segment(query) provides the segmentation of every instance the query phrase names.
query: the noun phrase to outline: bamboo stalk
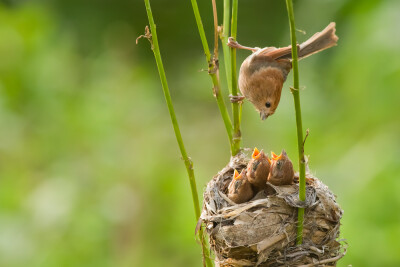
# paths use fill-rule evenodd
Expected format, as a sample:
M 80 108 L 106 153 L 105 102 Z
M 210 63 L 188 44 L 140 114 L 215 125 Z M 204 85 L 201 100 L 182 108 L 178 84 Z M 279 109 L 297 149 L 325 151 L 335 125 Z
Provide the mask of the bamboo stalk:
M 300 101 L 299 86 L 299 81 L 298 60 L 297 49 L 296 32 L 292 0 L 286 0 L 286 4 L 288 13 L 290 28 L 292 58 L 293 76 L 294 84 L 291 90 L 294 100 L 295 112 L 296 116 L 297 136 L 298 146 L 299 168 L 299 199 L 304 202 L 306 198 L 305 177 L 305 162 L 304 153 L 303 134 L 302 121 Z M 298 208 L 298 213 L 297 242 L 298 246 L 302 244 L 303 233 L 304 213 L 304 208 Z
M 178 144 L 188 175 L 192 194 L 192 198 L 194 206 L 196 221 L 196 223 L 200 216 L 200 210 L 198 194 L 197 189 L 192 160 L 191 160 L 186 151 L 172 102 L 166 77 L 161 57 L 156 30 L 156 26 L 154 22 L 149 0 L 144 0 L 150 26 L 150 32 L 147 32 L 145 37 L 149 38 L 151 42 L 153 51 L 161 81 L 164 94 L 168 109 L 175 134 Z M 213 266 L 210 257 L 209 251 L 205 242 L 204 234 L 201 228 L 199 232 L 199 236 L 201 243 L 205 262 L 209 267 Z

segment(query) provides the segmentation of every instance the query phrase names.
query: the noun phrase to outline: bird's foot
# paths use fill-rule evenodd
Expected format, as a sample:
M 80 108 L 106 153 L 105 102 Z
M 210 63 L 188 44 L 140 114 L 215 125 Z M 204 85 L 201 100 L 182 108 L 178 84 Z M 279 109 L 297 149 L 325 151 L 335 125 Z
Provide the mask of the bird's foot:
M 241 102 L 243 101 L 245 97 L 240 95 L 235 95 L 235 96 L 233 95 L 229 95 L 230 101 L 232 103 L 236 103 Z
M 240 45 L 233 37 L 229 37 L 228 40 L 227 45 L 232 48 L 241 49 L 249 50 L 253 52 L 257 51 L 260 49 L 258 48 L 254 48 Z

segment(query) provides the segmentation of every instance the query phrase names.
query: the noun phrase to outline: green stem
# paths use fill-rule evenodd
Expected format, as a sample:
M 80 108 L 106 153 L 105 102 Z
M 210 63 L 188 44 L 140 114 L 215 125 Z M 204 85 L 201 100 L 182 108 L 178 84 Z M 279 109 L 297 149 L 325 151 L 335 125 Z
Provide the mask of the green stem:
M 232 151 L 232 155 L 236 155 L 240 150 L 241 141 L 240 120 L 240 111 L 239 102 L 234 102 L 236 103 L 232 103 L 233 125 L 233 138 Z M 231 70 L 231 82 L 232 84 L 231 93 L 234 97 L 238 95 L 237 77 L 236 70 L 236 48 L 230 48 Z M 232 5 L 232 16 L 231 31 L 231 35 L 236 41 L 237 33 L 237 27 L 238 5 L 238 0 L 233 0 Z
M 224 4 L 223 23 L 223 30 L 221 38 L 223 51 L 224 59 L 225 71 L 229 93 L 232 94 L 232 87 L 231 70 L 231 66 L 230 51 L 228 46 L 227 43 L 229 37 L 230 19 L 230 1 L 232 0 L 224 0 Z
M 225 103 L 221 94 L 219 76 L 219 71 L 216 62 L 217 59 L 212 59 L 205 33 L 201 18 L 196 0 L 191 0 L 192 5 L 197 25 L 204 51 L 207 60 L 208 66 L 208 72 L 211 78 L 213 85 L 213 92 L 217 102 L 221 115 L 223 119 L 227 134 L 229 139 L 231 150 L 232 150 L 233 137 L 232 136 L 232 125 Z
M 166 102 L 179 148 L 186 167 L 189 179 L 194 207 L 195 213 L 196 223 L 200 216 L 200 210 L 198 194 L 196 184 L 193 167 L 193 163 L 187 154 L 183 141 L 178 123 L 173 106 L 165 73 L 161 57 L 158 41 L 156 30 L 156 26 L 153 18 L 149 0 L 144 0 L 150 26 L 151 34 L 151 39 L 153 51 L 158 69 Z M 213 265 L 210 258 L 208 249 L 204 241 L 203 229 L 200 229 L 199 234 L 205 259 L 208 267 Z
M 296 32 L 292 0 L 286 0 L 287 9 L 288 13 L 290 28 L 291 41 L 292 49 L 292 61 L 293 73 L 294 85 L 291 89 L 293 96 L 296 116 L 297 136 L 298 146 L 299 168 L 300 179 L 299 180 L 299 199 L 304 202 L 306 198 L 305 189 L 305 161 L 304 156 L 303 137 L 302 122 L 300 102 L 299 87 L 298 57 L 297 50 Z M 298 245 L 302 244 L 303 231 L 304 213 L 304 208 L 299 208 L 298 211 L 297 243 Z

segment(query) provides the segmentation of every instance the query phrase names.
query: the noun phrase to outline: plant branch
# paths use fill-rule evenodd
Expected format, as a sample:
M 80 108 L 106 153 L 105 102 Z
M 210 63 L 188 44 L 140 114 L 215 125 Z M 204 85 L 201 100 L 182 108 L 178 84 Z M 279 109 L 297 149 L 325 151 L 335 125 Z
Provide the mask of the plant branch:
M 223 28 L 221 36 L 220 36 L 222 44 L 224 59 L 225 71 L 228 88 L 230 94 L 232 94 L 232 88 L 231 71 L 230 50 L 227 44 L 229 36 L 230 22 L 230 4 L 231 0 L 224 0 L 223 24 Z
M 302 122 L 300 102 L 299 85 L 298 57 L 297 50 L 296 32 L 292 0 L 286 0 L 286 4 L 288 13 L 290 28 L 292 59 L 293 75 L 294 85 L 291 89 L 293 96 L 296 116 L 297 136 L 299 164 L 299 199 L 304 202 L 306 198 L 305 187 L 305 160 L 304 156 L 303 135 Z M 298 213 L 297 241 L 295 241 L 298 245 L 302 244 L 303 231 L 304 213 L 304 208 L 298 208 Z
M 172 102 L 166 77 L 161 57 L 158 41 L 156 30 L 156 26 L 154 22 L 149 0 L 144 0 L 150 26 L 150 32 L 146 26 L 146 32 L 145 37 L 151 42 L 153 51 L 161 81 L 164 94 L 168 109 L 175 134 L 178 144 L 188 175 L 191 189 L 194 208 L 195 212 L 196 222 L 200 216 L 200 210 L 199 201 L 192 161 L 188 155 L 185 148 L 176 116 Z M 206 246 L 202 229 L 199 231 L 199 235 L 202 247 L 204 259 L 208 266 L 213 266 L 209 256 L 209 252 L 207 246 Z
M 236 155 L 239 152 L 241 143 L 240 119 L 241 115 L 241 108 L 239 107 L 242 103 L 236 102 L 232 103 L 233 125 L 233 144 L 232 155 Z M 231 71 L 231 85 L 232 83 L 231 93 L 234 97 L 238 95 L 237 77 L 236 70 L 236 48 L 230 47 Z M 233 0 L 232 5 L 232 12 L 231 33 L 231 37 L 236 41 L 237 33 L 237 26 L 238 4 L 238 0 Z
M 233 140 L 232 135 L 232 125 L 225 103 L 221 94 L 219 76 L 219 72 L 218 61 L 214 58 L 212 59 L 205 33 L 201 18 L 196 0 L 191 0 L 192 6 L 194 13 L 198 29 L 203 47 L 206 57 L 208 65 L 208 74 L 210 75 L 213 85 L 213 92 L 217 102 L 228 136 L 230 144 L 231 150 L 232 152 L 232 144 Z
M 212 0 L 213 13 L 214 23 L 214 60 L 218 60 L 218 39 L 219 41 L 218 34 L 219 30 L 218 29 L 218 16 L 216 4 L 216 0 Z

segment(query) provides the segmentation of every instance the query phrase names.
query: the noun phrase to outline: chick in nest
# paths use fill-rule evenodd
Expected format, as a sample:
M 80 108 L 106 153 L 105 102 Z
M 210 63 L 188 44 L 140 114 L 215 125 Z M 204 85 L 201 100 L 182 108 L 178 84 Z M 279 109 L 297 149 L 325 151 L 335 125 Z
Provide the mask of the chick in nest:
M 250 161 L 247 166 L 247 176 L 248 180 L 252 185 L 256 193 L 257 192 L 258 192 L 265 189 L 267 185 L 266 184 L 267 180 L 270 170 L 270 166 L 271 162 L 267 155 L 261 149 L 261 153 L 257 148 L 255 148 L 252 155 L 252 159 Z
M 238 204 L 243 203 L 250 200 L 254 195 L 254 193 L 252 187 L 247 178 L 246 171 L 247 173 L 246 169 L 243 169 L 240 174 L 238 173 L 236 169 L 235 169 L 232 181 L 231 182 L 228 187 L 228 197 L 234 202 Z
M 282 152 L 279 156 L 277 155 L 273 152 L 271 152 L 272 159 L 271 166 L 268 178 L 268 182 L 269 182 L 274 185 L 278 186 L 283 185 L 289 185 L 293 183 L 294 174 L 293 165 L 290 159 L 289 159 L 285 150 L 282 150 Z

